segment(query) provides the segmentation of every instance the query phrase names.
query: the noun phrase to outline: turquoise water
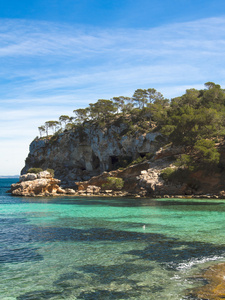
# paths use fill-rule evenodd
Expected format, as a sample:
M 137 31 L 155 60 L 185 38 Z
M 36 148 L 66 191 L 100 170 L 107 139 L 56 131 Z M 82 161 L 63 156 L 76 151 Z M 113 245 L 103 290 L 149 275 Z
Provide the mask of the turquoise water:
M 169 299 L 173 300 L 190 299 L 187 295 L 190 289 L 203 283 L 193 277 L 206 267 L 216 263 L 225 261 L 225 202 L 221 200 L 192 200 L 160 199 L 156 200 L 148 199 L 134 199 L 62 198 L 28 198 L 12 197 L 5 192 L 16 179 L 0 179 L 0 299 L 6 300 L 73 299 Z

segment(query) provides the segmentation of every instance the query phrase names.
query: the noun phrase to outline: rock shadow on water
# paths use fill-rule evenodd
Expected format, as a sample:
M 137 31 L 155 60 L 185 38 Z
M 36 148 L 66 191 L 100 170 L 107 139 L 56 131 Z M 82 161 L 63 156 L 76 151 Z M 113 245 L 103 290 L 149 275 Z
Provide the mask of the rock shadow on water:
M 193 241 L 195 242 L 189 242 L 174 238 L 168 238 L 166 235 L 154 233 L 125 231 L 102 228 L 79 229 L 73 228 L 44 227 L 46 228 L 34 228 L 34 235 L 38 241 L 62 241 L 95 242 L 103 241 L 118 242 L 136 242 L 140 243 L 143 242 L 149 244 L 142 250 L 134 250 L 123 252 L 123 254 L 134 255 L 144 259 L 155 261 L 162 263 L 173 263 L 171 262 L 179 263 L 193 259 L 198 259 L 201 257 L 210 257 L 216 255 L 222 255 L 225 251 L 225 245 L 217 245 L 208 243 Z
M 122 253 L 124 254 L 133 255 L 145 260 L 155 261 L 159 263 L 164 265 L 167 269 L 176 269 L 182 264 L 187 264 L 196 260 L 196 264 L 200 260 L 206 258 L 207 259 L 224 255 L 225 251 L 225 246 L 216 245 L 208 243 L 196 242 L 187 242 L 174 239 L 172 240 L 168 240 L 159 240 L 156 242 L 149 243 L 149 245 L 142 250 L 133 250 Z
M 81 206 L 79 205 L 86 206 L 92 206 L 99 207 L 97 206 L 120 207 L 152 207 L 150 206 L 159 207 L 170 207 L 180 206 L 178 207 L 185 206 L 194 206 L 198 207 L 207 206 L 213 206 L 224 205 L 224 202 L 206 201 L 203 200 L 199 201 L 195 201 L 194 199 L 190 200 L 180 199 L 166 199 L 140 198 L 137 202 L 137 198 L 123 198 L 119 197 L 119 198 L 114 197 L 110 198 L 102 197 L 92 197 L 88 196 L 90 197 L 86 197 L 78 198 L 80 197 L 72 198 L 71 197 L 67 198 L 56 197 L 51 198 L 51 204 L 70 205 Z M 42 202 L 46 203 L 46 198 L 42 199 L 30 198 L 24 198 L 24 202 L 38 203 Z
M 176 239 L 177 238 L 168 238 L 166 235 L 154 233 L 125 231 L 102 228 L 79 229 L 73 228 L 64 228 L 50 227 L 40 228 L 33 228 L 35 240 L 40 242 L 49 241 L 53 242 L 58 241 L 62 242 L 65 241 L 92 242 L 92 243 L 101 241 L 120 242 L 142 242 L 149 244 L 142 250 L 133 250 L 121 253 L 124 254 L 137 256 L 143 259 L 154 261 L 165 264 L 171 268 L 176 268 L 180 263 L 187 262 L 194 259 L 201 259 L 201 257 L 207 257 L 220 256 L 225 253 L 225 245 L 217 245 L 209 243 L 197 242 L 188 242 Z
M 127 252 L 123 252 L 123 254 L 134 255 L 144 259 L 170 264 L 176 265 L 184 261 L 188 261 L 191 259 L 197 259 L 200 257 L 210 257 L 216 255 L 222 255 L 225 251 L 225 245 L 219 246 L 209 243 L 195 242 L 188 242 L 176 239 L 177 238 L 169 238 L 165 235 L 156 233 L 116 230 L 98 227 L 85 229 L 64 227 L 39 227 L 26 224 L 26 220 L 15 219 L 10 227 L 7 225 L 0 227 L 0 245 L 4 250 L 4 244 L 10 245 L 14 248 L 15 254 L 7 250 L 5 254 L 1 254 L 1 258 L 0 262 L 7 261 L 21 261 L 22 255 L 26 256 L 25 261 L 29 260 L 39 260 L 43 258 L 37 255 L 35 249 L 23 247 L 25 249 L 16 251 L 19 245 L 23 243 L 50 242 L 65 242 L 63 241 L 85 242 L 92 243 L 101 241 L 120 242 L 135 242 L 149 244 L 142 250 L 132 250 Z
M 33 261 L 38 261 L 43 260 L 43 256 L 37 253 L 38 248 L 27 247 L 27 245 L 24 247 L 20 244 L 28 244 L 32 240 L 31 235 L 32 229 L 33 227 L 26 224 L 28 219 L 22 218 L 1 218 L 0 221 L 1 226 L 0 227 L 0 264 L 5 263 L 19 263 Z
M 137 296 L 137 293 L 126 292 L 116 291 L 103 290 L 99 289 L 92 292 L 82 292 L 77 298 L 77 299 L 92 300 L 105 300 L 124 299 L 128 299 L 132 296 Z
M 137 285 L 140 281 L 129 279 L 129 276 L 146 272 L 151 272 L 154 268 L 149 266 L 145 266 L 138 264 L 124 263 L 126 264 L 119 264 L 106 266 L 94 264 L 95 265 L 88 264 L 77 268 L 78 272 L 74 272 L 66 273 L 60 276 L 58 280 L 54 282 L 54 285 L 69 290 L 70 290 L 72 294 L 75 288 L 80 293 L 77 299 L 128 299 L 131 297 L 138 297 L 144 293 L 151 293 L 149 294 L 157 293 L 163 290 L 164 287 L 157 285 L 151 287 L 143 285 Z M 87 276 L 84 274 L 91 274 L 91 276 Z
M 134 285 L 138 282 L 127 278 L 128 277 L 134 274 L 152 271 L 154 269 L 153 267 L 134 264 L 128 263 L 124 263 L 126 264 L 121 264 L 105 266 L 99 265 L 85 265 L 79 268 L 80 271 L 81 269 L 84 273 L 88 273 L 97 275 L 97 281 L 103 284 L 108 284 L 115 281 L 121 283 Z
M 38 300 L 55 299 L 67 299 L 64 297 L 65 298 L 61 298 L 62 296 L 62 292 L 60 291 L 42 290 L 38 291 L 35 291 L 26 293 L 17 297 L 16 300 Z
M 85 278 L 84 274 L 76 272 L 68 272 L 70 273 L 61 274 L 58 280 L 54 281 L 53 284 L 55 286 L 58 288 L 61 288 L 69 290 L 73 289 L 78 288 L 85 282 L 86 282 L 86 278 Z
M 75 228 L 71 228 L 45 227 L 33 227 L 33 237 L 35 241 L 43 241 L 41 242 L 48 241 L 52 242 L 55 241 L 77 241 L 82 242 L 82 241 L 86 242 L 105 241 L 117 242 L 136 241 L 150 241 L 161 240 L 165 239 L 165 236 L 161 234 L 151 233 L 133 232 L 129 231 L 115 230 L 104 228 L 93 228 L 85 229 Z
M 25 218 L 12 217 L 8 218 L 0 218 L 0 224 L 1 226 L 4 225 L 2 226 L 7 225 L 12 226 L 16 224 L 28 223 L 28 220 Z
M 34 226 L 27 224 L 28 223 L 27 219 L 23 218 L 9 218 L 7 219 L 2 219 L 5 220 L 1 223 L 0 230 L 0 245 L 2 245 L 5 243 L 10 246 L 17 244 L 26 243 L 32 242 L 33 238 L 32 233 Z
M 140 292 L 136 291 L 112 291 L 105 289 L 97 289 L 93 291 L 83 291 L 77 296 L 73 299 L 95 300 L 105 300 L 124 299 L 130 299 L 130 297 L 138 297 Z M 71 299 L 72 294 L 74 293 L 65 293 L 61 291 L 51 291 L 46 290 L 42 291 L 37 291 L 31 292 L 21 295 L 16 298 L 18 300 L 42 300 L 53 299 L 57 300 L 66 299 Z
M 38 261 L 43 260 L 43 256 L 37 253 L 37 249 L 33 248 L 29 248 L 13 249 L 5 249 L 1 247 L 0 248 L 0 263 L 18 263 L 34 261 Z
M 145 286 L 134 286 L 129 289 L 125 289 L 121 291 L 120 285 L 119 287 L 118 285 L 118 290 L 116 290 L 116 286 L 114 290 L 110 289 L 112 288 L 106 289 L 102 289 L 100 288 L 93 291 L 85 291 L 81 292 L 77 299 L 92 300 L 99 300 L 124 299 L 128 299 L 132 298 L 139 299 L 140 295 L 146 295 L 146 299 L 148 299 L 149 295 L 151 295 L 158 292 L 163 290 L 163 288 L 159 286 L 160 287 L 155 287 L 153 288 Z

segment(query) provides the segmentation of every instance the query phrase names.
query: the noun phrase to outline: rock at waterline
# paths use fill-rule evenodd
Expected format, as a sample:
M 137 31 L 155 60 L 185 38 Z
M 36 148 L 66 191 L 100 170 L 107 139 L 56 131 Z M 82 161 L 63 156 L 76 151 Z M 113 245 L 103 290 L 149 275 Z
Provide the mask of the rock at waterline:
M 52 177 L 52 175 L 47 171 L 43 171 L 36 174 L 34 173 L 28 173 L 21 176 L 20 177 L 19 182 L 11 185 L 11 187 L 10 191 L 12 195 L 19 196 L 55 196 L 61 194 L 67 194 L 67 191 L 61 188 L 59 185 L 61 181 Z

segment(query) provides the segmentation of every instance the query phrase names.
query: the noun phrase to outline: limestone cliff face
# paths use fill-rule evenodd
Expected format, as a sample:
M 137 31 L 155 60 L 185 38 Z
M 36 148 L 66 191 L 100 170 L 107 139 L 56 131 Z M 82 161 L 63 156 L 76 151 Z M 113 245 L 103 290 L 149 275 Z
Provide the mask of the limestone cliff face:
M 30 167 L 39 167 L 43 169 L 49 168 L 54 169 L 56 178 L 62 179 L 62 183 L 67 183 L 77 181 L 88 180 L 93 176 L 101 174 L 104 171 L 109 171 L 114 169 L 120 159 L 124 157 L 134 159 L 139 156 L 143 156 L 148 153 L 155 153 L 159 146 L 156 139 L 159 133 L 153 132 L 141 134 L 140 132 L 130 135 L 123 134 L 127 129 L 126 124 L 123 123 L 118 126 L 113 125 L 103 128 L 96 125 L 87 125 L 79 128 L 73 131 L 64 132 L 56 136 L 34 140 L 30 145 L 30 150 L 25 166 L 20 174 L 25 174 Z

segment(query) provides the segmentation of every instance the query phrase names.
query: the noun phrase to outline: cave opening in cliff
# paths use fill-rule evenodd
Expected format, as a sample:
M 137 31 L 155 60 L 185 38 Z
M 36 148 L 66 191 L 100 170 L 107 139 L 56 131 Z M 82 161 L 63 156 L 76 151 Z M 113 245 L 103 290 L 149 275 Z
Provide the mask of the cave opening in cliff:
M 95 170 L 100 168 L 100 161 L 98 156 L 93 152 L 92 155 L 92 164 L 94 170 L 95 168 Z
M 119 161 L 119 157 L 117 156 L 110 156 L 111 163 L 110 166 L 111 164 L 110 168 L 111 170 L 115 170 L 117 167 Z

